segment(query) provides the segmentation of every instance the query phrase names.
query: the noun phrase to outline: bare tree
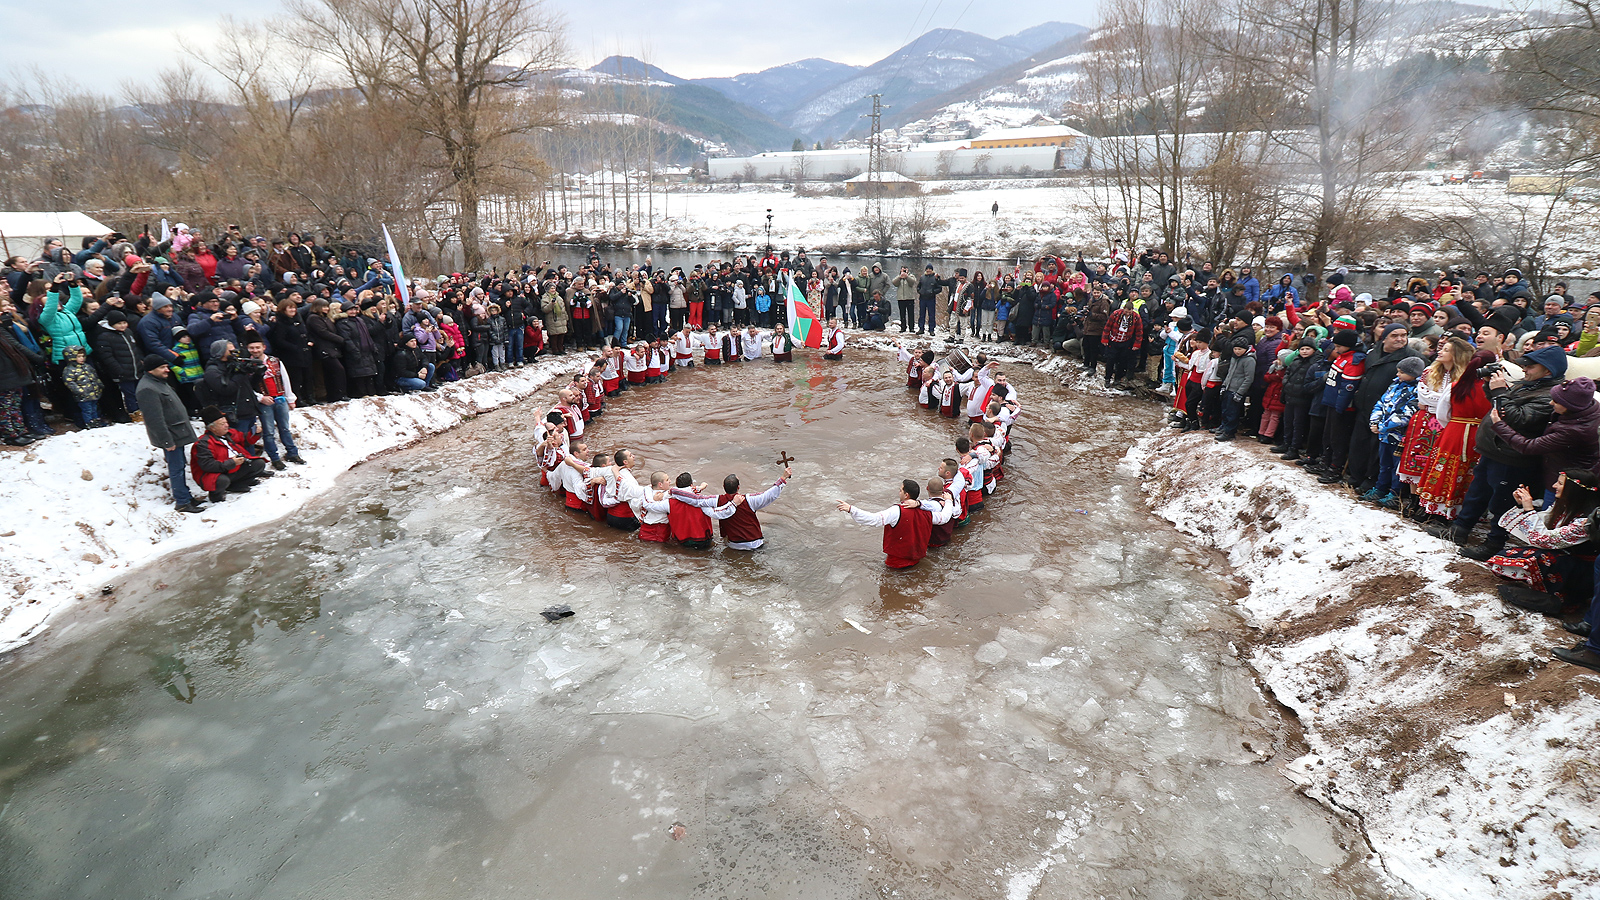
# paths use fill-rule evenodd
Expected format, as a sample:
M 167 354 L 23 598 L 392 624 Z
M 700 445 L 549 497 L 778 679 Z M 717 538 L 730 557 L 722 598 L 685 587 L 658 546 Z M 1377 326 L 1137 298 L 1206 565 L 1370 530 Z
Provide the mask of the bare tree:
M 391 96 L 404 104 L 419 136 L 436 146 L 454 191 L 459 232 L 467 268 L 479 268 L 483 258 L 479 217 L 482 198 L 507 183 L 523 183 L 522 170 L 530 167 L 523 135 L 556 122 L 553 92 L 535 90 L 536 77 L 555 68 L 563 57 L 562 24 L 539 0 L 292 0 L 290 6 L 311 46 L 339 69 L 370 103 Z

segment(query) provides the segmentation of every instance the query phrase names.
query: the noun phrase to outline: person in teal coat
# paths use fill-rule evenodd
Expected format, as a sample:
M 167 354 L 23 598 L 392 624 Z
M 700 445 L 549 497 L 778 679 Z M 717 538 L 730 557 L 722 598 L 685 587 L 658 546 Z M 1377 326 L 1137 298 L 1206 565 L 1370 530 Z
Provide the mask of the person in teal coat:
M 39 322 L 51 338 L 51 362 L 57 365 L 61 363 L 64 351 L 71 346 L 82 347 L 87 355 L 90 349 L 85 333 L 77 315 L 84 302 L 83 292 L 75 281 L 70 282 L 65 279 L 73 277 L 68 273 L 62 273 L 52 285 L 51 290 L 55 297 L 47 297 L 44 308 L 39 317 Z M 68 297 L 63 303 L 63 295 Z

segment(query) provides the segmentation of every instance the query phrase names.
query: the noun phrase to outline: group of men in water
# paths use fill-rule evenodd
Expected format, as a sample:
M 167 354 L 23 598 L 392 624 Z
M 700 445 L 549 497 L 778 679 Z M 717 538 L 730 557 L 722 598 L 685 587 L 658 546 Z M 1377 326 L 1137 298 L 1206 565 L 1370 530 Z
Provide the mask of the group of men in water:
M 634 470 L 636 458 L 630 449 L 591 453 L 587 440 L 590 423 L 605 412 L 606 400 L 632 388 L 659 383 L 697 364 L 716 366 L 755 362 L 767 357 L 777 362 L 792 361 L 793 339 L 782 330 L 768 334 L 756 328 L 719 332 L 713 323 L 700 332 L 688 326 L 665 341 L 642 341 L 630 348 L 607 346 L 588 371 L 575 374 L 537 426 L 535 454 L 541 466 L 541 481 L 572 510 L 623 531 L 636 532 L 640 540 L 703 550 L 712 547 L 713 522 L 730 550 L 755 550 L 765 543 L 757 512 L 777 500 L 793 472 L 786 464 L 782 477 L 761 493 L 744 493 L 737 475 L 726 475 L 717 494 L 686 472 L 674 477 L 654 471 L 643 485 Z M 1009 429 L 1021 410 L 1016 391 L 992 362 L 979 355 L 976 365 L 935 364 L 932 350 L 914 357 L 902 347 L 899 359 L 907 365 L 907 387 L 919 392 L 922 406 L 953 416 L 958 403 L 969 425 L 927 486 L 926 497 L 916 480 L 903 480 L 898 503 L 878 513 L 867 512 L 841 500 L 836 507 L 858 523 L 883 528 L 886 564 L 894 570 L 914 566 L 931 548 L 949 543 L 955 528 L 965 525 L 1004 474 L 1002 462 L 1009 445 Z M 845 332 L 830 318 L 822 340 L 823 359 L 842 360 Z

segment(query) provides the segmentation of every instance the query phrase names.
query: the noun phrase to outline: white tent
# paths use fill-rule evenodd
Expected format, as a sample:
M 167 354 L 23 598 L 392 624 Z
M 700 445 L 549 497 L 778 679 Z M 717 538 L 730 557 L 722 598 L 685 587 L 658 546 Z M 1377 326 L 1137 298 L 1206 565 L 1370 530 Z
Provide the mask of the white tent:
M 79 250 L 82 237 L 100 237 L 114 230 L 82 213 L 69 212 L 0 212 L 0 234 L 6 256 L 19 255 L 34 259 L 41 254 L 45 241 L 51 238 L 60 238 L 71 251 Z

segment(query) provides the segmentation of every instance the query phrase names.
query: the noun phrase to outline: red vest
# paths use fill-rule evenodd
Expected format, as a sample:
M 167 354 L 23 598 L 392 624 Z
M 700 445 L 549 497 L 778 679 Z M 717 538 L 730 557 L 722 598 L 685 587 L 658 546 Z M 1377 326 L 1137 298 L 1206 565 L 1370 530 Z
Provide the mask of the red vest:
M 719 532 L 724 539 L 732 543 L 748 543 L 764 539 L 761 527 L 756 515 L 749 507 L 748 503 L 740 503 L 731 517 L 719 521 Z M 734 494 L 723 494 L 718 497 L 717 506 L 725 505 L 733 498 Z
M 641 541 L 666 543 L 669 534 L 668 523 L 642 523 L 638 531 L 638 536 Z
M 906 568 L 914 565 L 926 555 L 929 546 L 932 524 L 932 513 L 919 507 L 909 508 L 901 506 L 898 523 L 884 528 L 883 546 L 887 565 L 892 568 Z
M 673 498 L 669 502 L 668 522 L 673 539 L 680 542 L 704 540 L 711 538 L 711 520 L 702 509 Z
M 953 536 L 955 525 L 954 518 L 942 524 L 932 523 L 930 511 L 930 529 L 929 548 L 942 547 L 949 543 Z
M 911 389 L 919 389 L 921 386 L 921 369 L 922 367 L 920 359 L 913 359 L 908 364 L 907 379 L 907 386 Z

